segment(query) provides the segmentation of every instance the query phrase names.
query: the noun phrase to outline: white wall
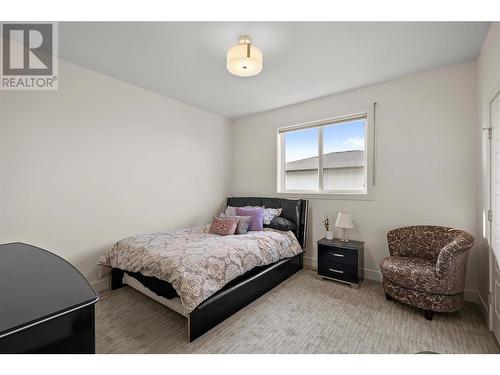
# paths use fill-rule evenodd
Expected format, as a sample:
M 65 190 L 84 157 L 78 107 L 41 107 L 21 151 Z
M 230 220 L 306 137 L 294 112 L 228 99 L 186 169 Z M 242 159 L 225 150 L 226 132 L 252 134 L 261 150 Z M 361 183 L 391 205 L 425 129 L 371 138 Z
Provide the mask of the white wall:
M 349 233 L 351 238 L 366 241 L 365 257 L 366 277 L 379 278 L 379 260 L 388 255 L 386 232 L 393 228 L 415 224 L 442 225 L 461 228 L 479 237 L 476 215 L 478 208 L 477 193 L 478 141 L 476 97 L 476 62 L 468 62 L 288 107 L 239 119 L 234 122 L 233 137 L 234 160 L 232 195 L 276 196 L 276 128 L 326 118 L 336 113 L 378 102 L 376 135 L 377 141 L 375 199 L 370 201 L 311 199 L 312 214 L 306 261 L 312 265 L 316 264 L 316 241 L 325 235 L 321 221 L 326 214 L 333 218 L 340 211 L 352 212 L 356 228 Z M 470 256 L 467 278 L 468 298 L 474 299 L 477 286 L 477 249 Z
M 489 102 L 496 91 L 500 89 L 500 23 L 494 22 L 491 26 L 481 49 L 478 59 L 478 108 L 479 122 L 477 132 L 482 134 L 480 140 L 481 150 L 480 169 L 481 175 L 479 180 L 481 184 L 479 192 L 479 198 L 478 221 L 482 229 L 483 225 L 485 212 L 489 209 L 489 141 L 486 133 L 479 129 L 489 127 Z M 486 312 L 487 306 L 489 286 L 489 253 L 487 240 L 482 237 L 478 247 L 478 264 L 479 270 L 478 285 L 482 302 L 483 312 Z M 485 228 L 486 237 L 489 237 L 489 226 L 485 224 Z
M 207 222 L 211 216 L 218 212 L 227 194 L 230 175 L 230 122 L 223 118 L 69 63 L 60 60 L 59 91 L 17 92 L 4 92 L 0 136 L 2 193 L 0 222 L 3 242 L 22 241 L 51 250 L 73 263 L 89 280 L 96 280 L 96 262 L 98 257 L 117 240 L 137 233 L 157 231 Z

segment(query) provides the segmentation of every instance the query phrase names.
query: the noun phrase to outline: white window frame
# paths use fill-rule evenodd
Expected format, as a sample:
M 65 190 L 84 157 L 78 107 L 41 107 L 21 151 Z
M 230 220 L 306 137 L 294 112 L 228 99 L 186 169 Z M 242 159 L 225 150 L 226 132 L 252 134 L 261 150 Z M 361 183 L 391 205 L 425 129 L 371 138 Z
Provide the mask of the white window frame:
M 277 130 L 277 194 L 282 195 L 301 197 L 304 196 L 311 198 L 332 199 L 373 200 L 375 181 L 374 177 L 375 149 L 375 144 L 374 113 L 373 108 L 363 108 L 357 111 L 353 111 L 342 114 L 336 114 L 321 120 L 312 121 L 289 126 L 279 127 Z M 323 129 L 333 123 L 342 123 L 362 117 L 366 117 L 365 122 L 365 189 L 361 190 L 323 190 L 323 175 L 322 171 L 323 163 L 323 137 Z M 284 133 L 292 131 L 309 129 L 307 128 L 318 128 L 318 153 L 320 157 L 318 158 L 319 190 L 287 190 L 285 187 L 285 141 Z

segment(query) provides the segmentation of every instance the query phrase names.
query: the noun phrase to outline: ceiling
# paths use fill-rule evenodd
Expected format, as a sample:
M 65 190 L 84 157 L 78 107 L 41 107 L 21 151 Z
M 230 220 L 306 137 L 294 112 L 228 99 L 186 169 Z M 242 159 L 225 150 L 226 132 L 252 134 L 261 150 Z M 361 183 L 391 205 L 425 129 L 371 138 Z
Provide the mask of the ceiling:
M 474 22 L 252 22 L 85 22 L 72 23 L 64 22 L 59 24 L 59 56 L 66 60 L 194 106 L 232 119 L 420 72 L 473 59 L 477 56 L 490 23 Z M 251 34 L 255 45 L 264 53 L 264 69 L 258 76 L 247 78 L 236 77 L 226 71 L 225 58 L 227 49 L 236 43 L 240 34 Z

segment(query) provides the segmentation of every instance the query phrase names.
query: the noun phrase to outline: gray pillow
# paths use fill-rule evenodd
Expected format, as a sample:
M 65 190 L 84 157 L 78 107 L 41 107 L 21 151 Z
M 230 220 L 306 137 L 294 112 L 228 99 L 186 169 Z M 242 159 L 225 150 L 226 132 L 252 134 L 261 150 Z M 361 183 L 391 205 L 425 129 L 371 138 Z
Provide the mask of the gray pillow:
M 265 227 L 282 231 L 296 231 L 297 229 L 297 225 L 289 220 L 283 217 L 274 217 L 268 225 L 264 225 Z
M 250 222 L 252 218 L 251 216 L 246 216 L 228 215 L 224 215 L 224 218 L 235 218 L 239 220 L 238 223 L 235 233 L 236 234 L 246 234 L 250 225 Z

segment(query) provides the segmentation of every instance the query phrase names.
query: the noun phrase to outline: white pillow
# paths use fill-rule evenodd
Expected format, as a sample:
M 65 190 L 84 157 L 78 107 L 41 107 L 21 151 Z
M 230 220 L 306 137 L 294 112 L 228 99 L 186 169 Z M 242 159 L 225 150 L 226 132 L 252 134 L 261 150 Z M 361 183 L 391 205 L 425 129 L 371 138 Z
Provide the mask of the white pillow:
M 224 213 L 222 214 L 225 216 L 235 216 L 236 214 L 235 207 L 229 206 L 227 206 Z
M 265 208 L 264 211 L 264 218 L 263 222 L 265 225 L 269 225 L 273 218 L 281 215 L 282 211 L 282 208 Z M 227 206 L 224 213 L 221 213 L 220 217 L 235 216 L 236 214 L 235 207 L 229 206 Z M 246 206 L 243 208 L 262 208 L 264 207 L 258 206 Z
M 273 219 L 273 218 L 281 215 L 282 209 L 283 208 L 265 208 L 264 213 L 264 223 L 265 225 L 269 225 Z

